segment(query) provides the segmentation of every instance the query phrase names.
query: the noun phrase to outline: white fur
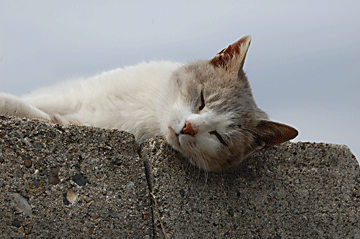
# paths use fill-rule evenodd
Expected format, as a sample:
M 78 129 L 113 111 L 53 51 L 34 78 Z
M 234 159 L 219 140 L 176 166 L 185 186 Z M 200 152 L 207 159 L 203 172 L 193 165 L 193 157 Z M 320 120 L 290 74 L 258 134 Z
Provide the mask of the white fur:
M 104 128 L 114 128 L 128 131 L 133 133 L 140 142 L 147 138 L 160 134 L 159 121 L 156 107 L 160 90 L 171 76 L 172 72 L 181 66 L 181 63 L 161 62 L 157 62 L 143 63 L 133 66 L 106 72 L 86 80 L 82 79 L 63 83 L 56 86 L 35 91 L 21 97 L 22 101 L 28 105 L 36 107 L 26 115 L 22 114 L 18 116 L 37 117 L 48 119 L 55 118 L 66 124 L 68 120 L 73 123 Z M 5 107 L 0 105 L 0 113 L 15 115 L 19 108 L 19 104 L 14 103 L 20 99 L 13 96 L 7 98 L 8 108 L 5 113 Z M 1 94 L 0 99 L 4 99 L 6 94 Z

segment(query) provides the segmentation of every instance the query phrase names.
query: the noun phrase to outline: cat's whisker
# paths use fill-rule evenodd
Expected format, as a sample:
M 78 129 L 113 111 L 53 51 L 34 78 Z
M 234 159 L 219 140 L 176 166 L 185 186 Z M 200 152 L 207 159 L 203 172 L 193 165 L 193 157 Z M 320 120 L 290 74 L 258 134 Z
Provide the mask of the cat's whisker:
M 207 187 L 208 178 L 209 174 L 208 171 L 205 171 L 203 172 L 205 176 L 204 181 L 205 181 L 204 184 L 203 190 L 205 190 L 206 185 Z

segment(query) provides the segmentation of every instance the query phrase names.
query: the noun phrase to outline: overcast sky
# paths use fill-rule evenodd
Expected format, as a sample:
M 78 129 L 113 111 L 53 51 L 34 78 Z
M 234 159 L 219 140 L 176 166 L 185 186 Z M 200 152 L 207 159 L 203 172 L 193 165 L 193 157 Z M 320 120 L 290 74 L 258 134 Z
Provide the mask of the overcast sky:
M 165 60 L 185 62 L 200 59 L 210 59 L 220 50 L 247 34 L 252 35 L 252 41 L 244 67 L 252 86 L 255 99 L 260 107 L 268 113 L 271 119 L 290 124 L 299 130 L 300 134 L 295 141 L 323 142 L 348 145 L 359 160 L 360 154 L 360 22 L 360 1 L 179 1 L 106 1 L 84 0 L 40 1 L 0 0 L 0 91 L 20 95 L 33 89 L 54 84 L 60 81 L 80 77 L 86 77 L 116 68 L 152 60 Z

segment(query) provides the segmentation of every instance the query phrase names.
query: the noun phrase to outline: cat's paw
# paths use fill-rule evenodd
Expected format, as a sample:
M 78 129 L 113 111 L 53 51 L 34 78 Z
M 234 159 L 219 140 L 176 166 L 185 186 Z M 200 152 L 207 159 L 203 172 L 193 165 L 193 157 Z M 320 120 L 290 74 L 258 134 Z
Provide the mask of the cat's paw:
M 15 96 L 8 94 L 4 93 L 0 93 L 0 114 L 3 115 L 16 115 L 17 111 L 16 106 L 18 104 L 17 101 L 16 103 L 17 99 Z
M 4 93 L 0 93 L 0 115 L 13 116 L 32 118 L 40 118 L 48 120 L 50 120 L 50 119 L 49 115 L 38 109 L 26 103 L 21 99 L 20 98 L 13 95 Z

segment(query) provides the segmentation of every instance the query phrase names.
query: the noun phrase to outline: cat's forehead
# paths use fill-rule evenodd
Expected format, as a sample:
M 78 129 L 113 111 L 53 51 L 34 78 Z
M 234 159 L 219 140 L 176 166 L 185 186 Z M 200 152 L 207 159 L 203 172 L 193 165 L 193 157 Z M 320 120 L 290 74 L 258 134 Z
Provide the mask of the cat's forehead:
M 232 99 L 251 94 L 251 90 L 248 82 L 244 72 L 241 70 L 233 77 L 225 76 L 217 71 L 215 70 L 214 66 L 209 63 L 209 61 L 198 61 L 186 65 L 181 68 L 177 74 L 176 78 L 178 85 L 184 87 L 182 88 L 187 88 L 188 92 L 194 93 L 194 91 L 202 91 L 206 94 L 211 94 L 216 95 L 217 92 L 225 97 L 232 97 L 227 99 L 231 101 Z
M 204 60 L 206 61 L 198 61 L 186 64 L 180 68 L 174 73 L 174 77 L 178 85 L 186 84 L 186 86 L 194 86 L 205 85 L 224 88 L 225 87 L 231 88 L 235 86 L 238 87 L 244 83 L 240 80 L 237 80 L 237 78 L 225 76 L 217 71 L 216 71 L 214 66 L 209 63 L 211 62 Z
M 195 83 L 199 84 L 203 83 L 212 73 L 208 71 L 210 70 L 205 68 L 207 68 L 206 64 L 204 64 L 201 62 L 192 62 L 194 63 L 189 63 L 181 67 L 176 71 L 173 73 L 173 77 L 176 82 L 179 86 L 183 84 Z
M 184 100 L 196 107 L 201 100 L 201 93 L 203 95 L 207 109 L 211 110 L 218 114 L 226 114 L 230 112 L 236 122 L 242 123 L 255 117 L 253 113 L 256 106 L 252 96 L 251 90 L 244 72 L 241 70 L 237 76 L 239 77 L 231 78 L 225 78 L 215 70 L 213 66 L 206 61 L 199 61 L 184 66 L 178 73 L 176 79 L 185 98 Z

